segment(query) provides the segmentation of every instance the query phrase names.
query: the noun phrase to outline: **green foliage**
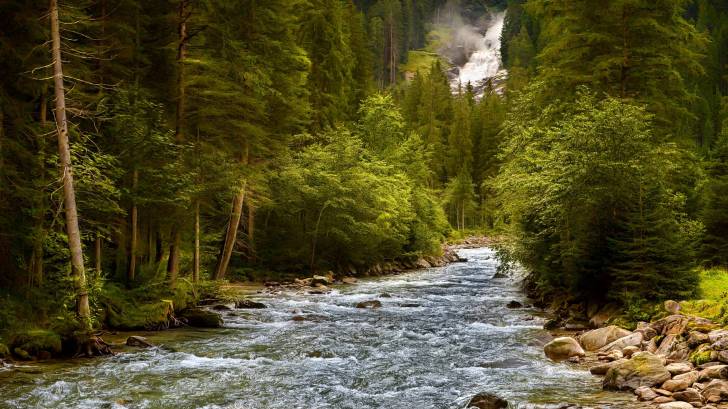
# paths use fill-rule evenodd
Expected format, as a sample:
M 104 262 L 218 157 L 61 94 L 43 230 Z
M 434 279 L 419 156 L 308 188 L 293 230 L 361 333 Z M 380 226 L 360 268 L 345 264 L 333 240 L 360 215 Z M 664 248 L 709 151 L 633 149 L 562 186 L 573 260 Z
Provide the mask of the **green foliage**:
M 690 162 L 690 156 L 676 147 L 657 138 L 650 129 L 651 117 L 642 107 L 609 98 L 600 100 L 583 88 L 572 106 L 538 106 L 539 83 L 516 102 L 504 126 L 506 139 L 503 155 L 505 161 L 496 183 L 505 217 L 509 219 L 514 240 L 511 250 L 518 261 L 537 274 L 552 289 L 566 289 L 588 297 L 608 297 L 624 303 L 624 296 L 649 299 L 682 298 L 696 290 L 697 278 L 692 269 L 694 263 L 693 246 L 699 225 L 684 215 L 679 193 L 667 183 L 675 172 L 672 164 Z

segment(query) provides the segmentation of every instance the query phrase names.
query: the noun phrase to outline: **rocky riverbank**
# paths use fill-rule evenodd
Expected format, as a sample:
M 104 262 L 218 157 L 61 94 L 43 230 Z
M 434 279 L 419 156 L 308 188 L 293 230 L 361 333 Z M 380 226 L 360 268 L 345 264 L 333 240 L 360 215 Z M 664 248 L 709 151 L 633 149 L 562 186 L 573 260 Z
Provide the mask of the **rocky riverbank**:
M 728 330 L 704 318 L 680 314 L 680 304 L 668 300 L 665 304 L 667 316 L 650 323 L 641 322 L 633 332 L 613 325 L 579 333 L 572 336 L 563 336 L 556 338 L 544 346 L 544 352 L 551 359 L 557 361 L 568 361 L 588 366 L 593 375 L 603 376 L 603 389 L 609 390 L 632 391 L 637 400 L 650 403 L 661 409 L 683 409 L 696 408 L 715 409 L 728 408 Z

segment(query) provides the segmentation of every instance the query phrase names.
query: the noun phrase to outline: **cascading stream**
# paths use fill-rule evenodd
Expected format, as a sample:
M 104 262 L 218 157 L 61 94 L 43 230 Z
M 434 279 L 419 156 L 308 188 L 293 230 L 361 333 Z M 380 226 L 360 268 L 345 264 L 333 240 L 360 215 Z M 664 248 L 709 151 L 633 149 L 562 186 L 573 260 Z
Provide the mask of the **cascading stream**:
M 458 75 L 451 80 L 451 86 L 455 92 L 459 86 L 465 87 L 468 83 L 475 88 L 477 96 L 482 96 L 483 90 L 488 80 L 505 77 L 506 72 L 503 68 L 500 51 L 501 43 L 501 36 L 503 29 L 506 12 L 497 12 L 492 15 L 491 22 L 482 38 L 478 42 L 478 48 L 470 55 L 469 59 L 465 65 L 459 68 Z
M 601 392 L 600 379 L 568 364 L 549 362 L 543 355 L 541 344 L 549 337 L 534 309 L 509 310 L 505 306 L 510 300 L 526 301 L 512 280 L 493 278 L 497 264 L 491 249 L 460 250 L 468 262 L 364 281 L 354 285 L 338 287 L 328 295 L 295 294 L 262 295 L 256 299 L 270 306 L 262 310 L 236 310 L 225 313 L 226 329 L 166 331 L 151 339 L 165 347 L 120 354 L 109 358 L 31 365 L 21 372 L 0 373 L 0 408 L 228 408 L 265 409 L 312 408 L 361 409 L 462 408 L 471 394 L 484 391 L 495 393 L 524 408 L 564 402 L 593 406 L 610 403 L 615 408 L 630 408 L 632 395 Z M 379 299 L 384 306 L 374 310 L 354 308 L 356 302 Z M 292 321 L 294 315 L 304 315 L 305 321 Z

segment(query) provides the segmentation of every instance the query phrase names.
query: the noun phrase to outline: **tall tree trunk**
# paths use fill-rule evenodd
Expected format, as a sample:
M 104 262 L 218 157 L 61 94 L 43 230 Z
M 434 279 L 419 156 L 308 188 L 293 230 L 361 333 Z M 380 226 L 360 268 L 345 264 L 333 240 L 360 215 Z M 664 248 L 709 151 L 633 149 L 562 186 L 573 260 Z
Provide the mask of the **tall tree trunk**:
M 223 244 L 214 278 L 217 280 L 223 279 L 227 271 L 234 247 L 236 242 L 238 229 L 242 215 L 247 180 L 243 180 L 233 199 L 225 240 Z M 240 161 L 243 165 L 249 164 L 249 148 L 246 142 L 243 155 Z
M 136 197 L 132 198 L 131 221 L 131 236 L 129 256 L 129 261 L 127 277 L 127 283 L 130 284 L 135 281 L 136 269 L 138 238 L 138 207 Z M 137 192 L 139 173 L 135 166 L 132 175 L 132 191 L 135 196 Z
M 248 259 L 250 262 L 254 262 L 256 258 L 255 241 L 254 243 L 255 233 L 255 208 L 249 194 L 249 198 L 247 202 L 248 216 L 248 221 L 247 225 L 248 231 Z
M 193 282 L 198 283 L 200 276 L 200 257 L 201 253 L 200 248 L 200 205 L 199 200 L 196 200 L 194 207 L 195 211 L 194 242 L 193 269 Z
M 59 155 L 65 207 L 66 226 L 71 257 L 71 267 L 76 293 L 77 313 L 84 325 L 90 329 L 90 312 L 80 231 L 79 227 L 73 177 L 65 103 L 64 81 L 62 65 L 60 32 L 59 31 L 59 13 L 57 0 L 50 0 L 50 17 L 54 74 L 55 112 L 59 151 Z
M 164 258 L 164 249 L 162 235 L 160 231 L 156 231 L 155 244 L 155 256 L 154 260 L 156 264 L 159 264 Z
M 181 234 L 179 229 L 176 226 L 172 228 L 170 248 L 167 269 L 167 278 L 171 287 L 173 287 L 176 285 L 176 281 L 179 274 L 179 250 L 180 238 Z
M 94 257 L 96 274 L 101 274 L 102 270 L 102 239 L 101 234 L 97 232 L 95 240 L 95 255 Z
M 225 239 L 215 275 L 214 279 L 218 280 L 223 279 L 226 273 L 236 241 L 238 228 L 241 220 L 244 198 L 245 197 L 246 181 L 244 181 L 234 196 Z
M 325 209 L 329 203 L 325 202 L 319 212 L 316 223 L 312 239 L 311 253 L 310 268 L 311 273 L 315 273 L 315 260 L 318 232 L 322 216 Z

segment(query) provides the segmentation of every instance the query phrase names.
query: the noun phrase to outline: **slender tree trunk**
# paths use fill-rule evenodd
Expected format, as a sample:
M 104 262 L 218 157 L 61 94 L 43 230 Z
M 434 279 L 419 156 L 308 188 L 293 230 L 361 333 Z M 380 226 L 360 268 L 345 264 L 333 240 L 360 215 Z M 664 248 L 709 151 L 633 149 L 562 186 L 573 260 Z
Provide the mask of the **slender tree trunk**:
M 94 256 L 96 274 L 100 274 L 102 271 L 102 239 L 101 234 L 97 232 L 95 240 L 95 258 Z
M 315 273 L 315 258 L 317 242 L 318 233 L 319 227 L 323 212 L 328 205 L 328 203 L 325 203 L 320 210 L 317 219 L 312 239 L 311 253 L 310 268 L 311 273 Z
M 200 258 L 201 254 L 200 249 L 200 205 L 199 200 L 196 199 L 194 209 L 195 207 L 194 245 L 193 266 L 193 282 L 198 283 L 200 276 Z
M 255 244 L 254 240 L 255 236 L 255 208 L 249 194 L 249 198 L 247 202 L 248 216 L 248 221 L 247 225 L 248 229 L 248 259 L 250 262 L 254 262 L 256 258 Z
M 63 184 L 63 194 L 65 206 L 66 226 L 71 257 L 71 264 L 77 300 L 77 313 L 86 327 L 90 327 L 90 312 L 81 239 L 78 220 L 73 178 L 65 103 L 64 80 L 62 67 L 61 46 L 59 23 L 59 13 L 57 0 L 50 0 L 50 17 L 54 71 L 55 111 L 61 172 Z
M 155 257 L 154 259 L 156 264 L 159 264 L 164 258 L 164 249 L 162 235 L 160 231 L 156 231 L 155 244 Z
M 167 276 L 170 286 L 173 287 L 176 285 L 176 281 L 179 274 L 179 258 L 180 230 L 176 226 L 172 228 L 171 239 L 168 262 L 167 269 Z
M 138 236 L 138 205 L 135 197 L 132 199 L 131 220 L 131 236 L 129 256 L 129 261 L 127 277 L 127 283 L 130 284 L 135 281 L 137 256 Z M 132 175 L 132 191 L 135 196 L 137 193 L 139 173 L 135 166 Z
M 238 191 L 234 196 L 225 239 L 215 275 L 214 279 L 218 280 L 223 279 L 226 273 L 232 254 L 236 240 L 238 228 L 241 219 L 246 186 L 246 181 L 243 182 Z
M 214 278 L 218 280 L 225 277 L 236 241 L 237 233 L 242 215 L 243 206 L 247 181 L 244 180 L 235 195 L 233 201 L 225 239 L 219 259 Z M 240 161 L 243 165 L 249 164 L 249 148 L 246 142 L 243 155 Z

